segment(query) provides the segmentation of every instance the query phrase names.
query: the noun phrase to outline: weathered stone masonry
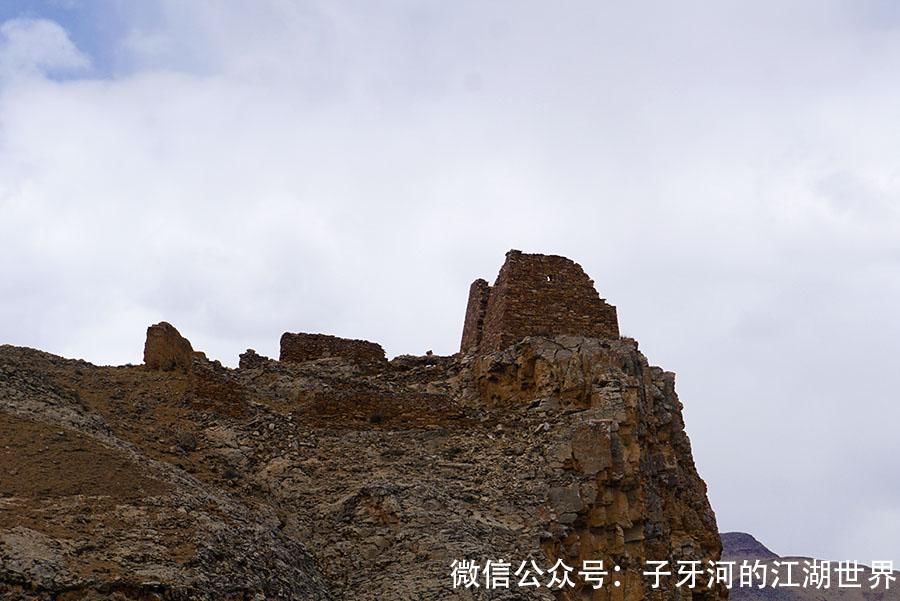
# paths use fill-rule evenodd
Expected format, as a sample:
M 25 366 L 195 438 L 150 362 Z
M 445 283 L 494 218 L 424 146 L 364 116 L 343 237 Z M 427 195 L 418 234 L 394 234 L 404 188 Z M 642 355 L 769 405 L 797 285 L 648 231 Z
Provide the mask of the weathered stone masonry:
M 477 349 L 480 354 L 501 350 L 527 336 L 554 336 L 567 334 L 598 338 L 619 338 L 616 309 L 599 296 L 592 281 L 578 264 L 564 257 L 555 255 L 528 254 L 512 249 L 507 254 L 494 286 L 489 286 L 484 279 L 475 280 L 470 288 L 461 346 L 463 353 Z
M 280 361 L 297 363 L 325 358 L 341 358 L 346 359 L 365 367 L 373 367 L 386 363 L 385 352 L 379 344 L 363 340 L 347 339 L 329 335 L 302 333 L 283 333 L 280 342 Z
M 463 336 L 461 346 L 462 352 L 478 347 L 481 342 L 485 317 L 491 290 L 491 286 L 483 279 L 476 279 L 470 287 L 468 304 L 464 322 Z
M 177 369 L 185 372 L 190 370 L 193 360 L 194 352 L 189 341 L 180 334 L 176 328 L 167 322 L 162 322 L 148 327 L 144 347 L 144 363 L 150 369 L 167 371 Z

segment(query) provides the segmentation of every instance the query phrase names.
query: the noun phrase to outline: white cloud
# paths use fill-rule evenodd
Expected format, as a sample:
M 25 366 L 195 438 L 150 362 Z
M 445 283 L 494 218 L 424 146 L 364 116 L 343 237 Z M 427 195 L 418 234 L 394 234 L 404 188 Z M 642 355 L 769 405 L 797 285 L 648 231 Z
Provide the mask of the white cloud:
M 66 31 L 57 23 L 44 19 L 17 18 L 0 23 L 0 79 L 13 75 L 66 71 L 85 69 L 91 64 L 89 58 L 77 49 L 70 39 Z
M 900 352 L 900 213 L 900 137 L 886 134 L 900 127 L 900 43 L 884 16 L 858 15 L 846 3 L 657 3 L 647 6 L 581 3 L 550 7 L 544 3 L 260 2 L 158 2 L 153 18 L 126 19 L 117 50 L 130 71 L 114 80 L 50 81 L 39 72 L 85 65 L 60 26 L 39 21 L 4 39 L 5 66 L 31 72 L 0 91 L 0 339 L 100 362 L 139 362 L 146 324 L 167 318 L 207 354 L 231 364 L 248 345 L 273 355 L 283 330 L 312 330 L 377 340 L 391 353 L 457 350 L 468 284 L 476 277 L 492 278 L 508 248 L 566 254 L 582 263 L 619 312 L 624 333 L 638 338 L 651 360 L 677 372 L 692 442 L 724 529 L 748 529 L 773 548 L 843 559 L 890 551 L 865 536 L 851 537 L 817 516 L 843 515 L 856 491 L 872 488 L 900 451 L 893 429 L 900 415 L 891 399 L 893 360 Z M 900 505 L 900 490 L 889 490 L 884 504 Z

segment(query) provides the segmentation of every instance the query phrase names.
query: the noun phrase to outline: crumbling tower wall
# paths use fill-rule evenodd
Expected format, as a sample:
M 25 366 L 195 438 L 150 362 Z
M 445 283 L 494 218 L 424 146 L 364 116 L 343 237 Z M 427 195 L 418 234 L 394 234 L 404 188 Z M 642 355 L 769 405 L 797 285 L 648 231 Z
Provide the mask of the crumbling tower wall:
M 461 348 L 464 352 L 469 349 L 478 347 L 481 342 L 483 331 L 484 320 L 486 316 L 487 306 L 491 290 L 491 286 L 483 279 L 476 279 L 470 287 L 467 309 L 465 317 Z
M 528 336 L 553 336 L 566 334 L 598 338 L 619 338 L 619 333 L 616 309 L 599 296 L 593 282 L 578 264 L 562 256 L 523 253 L 513 249 L 506 254 L 506 259 L 493 286 L 480 279 L 471 285 L 461 345 L 462 353 L 477 349 L 480 354 L 501 350 Z

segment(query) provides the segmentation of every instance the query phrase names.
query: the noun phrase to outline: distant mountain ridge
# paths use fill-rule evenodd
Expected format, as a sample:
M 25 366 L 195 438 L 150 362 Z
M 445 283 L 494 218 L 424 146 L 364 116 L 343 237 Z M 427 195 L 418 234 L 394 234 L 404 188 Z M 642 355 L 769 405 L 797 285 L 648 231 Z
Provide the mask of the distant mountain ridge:
M 745 561 L 753 564 L 758 560 L 769 574 L 769 583 L 771 583 L 772 571 L 778 569 L 779 562 L 784 568 L 784 562 L 794 562 L 792 569 L 792 581 L 803 583 L 805 574 L 803 569 L 807 562 L 818 561 L 808 557 L 788 556 L 779 556 L 750 534 L 741 532 L 720 533 L 723 548 L 721 562 L 735 561 L 734 573 L 728 599 L 734 601 L 828 601 L 832 600 L 851 601 L 900 601 L 900 572 L 894 571 L 895 580 L 886 589 L 883 582 L 875 589 L 870 588 L 871 567 L 860 565 L 863 570 L 859 575 L 860 588 L 839 588 L 837 575 L 834 569 L 836 562 L 832 562 L 830 573 L 830 586 L 826 588 L 818 588 L 813 585 L 794 587 L 773 587 L 769 585 L 762 588 L 746 586 L 741 587 L 739 565 Z
M 761 558 L 776 558 L 779 556 L 769 549 L 750 534 L 741 532 L 729 532 L 720 534 L 723 547 L 722 557 Z

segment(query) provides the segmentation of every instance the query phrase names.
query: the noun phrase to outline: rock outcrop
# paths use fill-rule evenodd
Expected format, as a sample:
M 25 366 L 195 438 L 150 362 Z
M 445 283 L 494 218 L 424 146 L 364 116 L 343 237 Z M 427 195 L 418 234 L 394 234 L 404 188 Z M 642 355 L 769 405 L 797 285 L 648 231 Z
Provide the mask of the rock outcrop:
M 148 327 L 146 337 L 143 356 L 144 364 L 150 369 L 167 371 L 177 369 L 184 371 L 189 371 L 195 354 L 190 342 L 180 334 L 176 328 L 166 321 Z
M 643 573 L 647 562 L 665 560 L 674 566 L 680 560 L 716 561 L 722 553 L 715 518 L 706 496 L 706 486 L 697 473 L 681 415 L 682 406 L 674 390 L 674 374 L 649 365 L 633 338 L 603 339 L 568 336 L 530 337 L 500 352 L 480 355 L 472 363 L 478 402 L 497 412 L 522 410 L 523 406 L 546 417 L 550 426 L 542 437 L 544 461 L 540 469 L 548 487 L 547 504 L 549 516 L 541 546 L 552 562 L 561 559 L 568 565 L 582 565 L 585 560 L 598 560 L 621 568 L 623 599 L 674 599 L 678 593 L 671 581 L 665 591 L 648 589 Z M 716 598 L 726 598 L 724 588 L 705 592 Z
M 387 363 L 380 345 L 317 335 L 284 335 L 280 362 L 244 352 L 237 370 L 195 355 L 189 371 L 180 370 L 191 351 L 166 329 L 148 345 L 155 369 L 95 366 L 17 347 L 0 347 L 0 427 L 8 450 L 0 455 L 0 593 L 2 599 L 266 599 L 564 600 L 725 599 L 724 589 L 676 590 L 672 580 L 653 590 L 642 573 L 645 560 L 717 560 L 721 547 L 706 489 L 695 469 L 671 373 L 649 365 L 634 340 L 619 337 L 610 309 L 602 309 L 604 323 L 581 336 L 567 330 L 603 302 L 584 289 L 586 275 L 561 258 L 520 255 L 514 261 L 567 267 L 556 272 L 574 280 L 581 292 L 550 296 L 585 301 L 567 317 L 538 315 L 540 335 L 526 335 L 499 349 L 500 341 L 528 330 L 527 316 L 538 308 L 533 290 L 515 283 L 518 266 L 497 280 L 502 311 L 481 325 L 481 343 L 456 356 L 400 356 Z M 571 587 L 522 588 L 513 577 L 509 589 L 454 588 L 450 576 L 452 560 L 533 562 L 547 571 L 558 559 L 575 568 Z M 577 574 L 584 560 L 603 560 L 610 571 L 605 587 L 595 590 Z

